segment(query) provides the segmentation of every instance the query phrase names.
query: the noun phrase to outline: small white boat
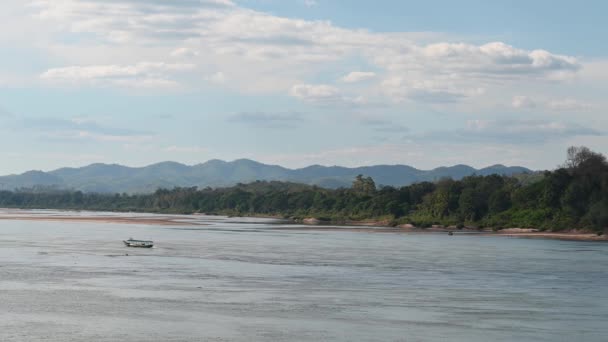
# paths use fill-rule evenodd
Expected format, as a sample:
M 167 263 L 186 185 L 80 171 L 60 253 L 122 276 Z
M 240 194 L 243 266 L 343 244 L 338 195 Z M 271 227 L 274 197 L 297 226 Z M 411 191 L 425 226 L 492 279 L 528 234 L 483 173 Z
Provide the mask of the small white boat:
M 128 247 L 150 248 L 152 248 L 154 245 L 153 241 L 138 240 L 132 239 L 134 238 L 130 238 L 127 240 L 123 240 L 123 243 Z

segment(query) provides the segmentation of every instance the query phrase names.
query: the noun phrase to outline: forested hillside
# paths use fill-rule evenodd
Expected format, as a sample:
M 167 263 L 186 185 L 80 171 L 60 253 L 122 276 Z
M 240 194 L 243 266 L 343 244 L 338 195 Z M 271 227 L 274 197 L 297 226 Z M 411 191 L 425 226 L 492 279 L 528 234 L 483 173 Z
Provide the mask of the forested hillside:
M 573 147 L 568 150 L 568 159 L 561 168 L 544 174 L 534 180 L 496 175 L 466 177 L 461 180 L 443 179 L 437 182 L 422 182 L 402 187 L 385 186 L 378 188 L 371 177 L 358 175 L 350 188 L 330 189 L 288 182 L 262 181 L 222 188 L 188 188 L 160 189 L 152 194 L 139 195 L 117 194 L 113 195 L 75 192 L 53 192 L 28 190 L 0 192 L 0 206 L 5 207 L 139 211 L 184 213 L 218 213 L 234 215 L 275 215 L 298 218 L 313 217 L 335 221 L 373 219 L 390 220 L 393 224 L 408 223 L 423 227 L 435 224 L 500 228 L 513 227 L 529 227 L 552 230 L 581 228 L 601 232 L 608 226 L 608 164 L 605 157 L 584 147 Z
M 299 169 L 290 169 L 274 165 L 269 165 L 246 159 L 231 161 L 212 160 L 202 164 L 190 166 L 174 162 L 164 162 L 142 167 L 129 167 L 113 164 L 95 164 L 78 168 L 63 168 L 49 172 L 31 171 L 18 175 L 0 176 L 0 190 L 14 190 L 20 188 L 42 187 L 63 190 L 103 193 L 123 193 L 136 194 L 151 193 L 160 188 L 189 187 L 227 187 L 242 183 L 250 183 L 258 180 L 292 182 L 319 186 L 326 188 L 349 187 L 353 179 L 359 174 L 373 177 L 378 184 L 396 186 L 403 186 L 422 181 L 436 181 L 445 177 L 458 179 L 475 174 L 480 175 L 498 174 L 503 175 L 532 174 L 531 170 L 522 167 L 498 165 L 477 169 L 464 165 L 457 165 L 449 167 L 441 167 L 431 170 L 420 170 L 406 165 L 379 165 L 353 168 L 315 165 Z

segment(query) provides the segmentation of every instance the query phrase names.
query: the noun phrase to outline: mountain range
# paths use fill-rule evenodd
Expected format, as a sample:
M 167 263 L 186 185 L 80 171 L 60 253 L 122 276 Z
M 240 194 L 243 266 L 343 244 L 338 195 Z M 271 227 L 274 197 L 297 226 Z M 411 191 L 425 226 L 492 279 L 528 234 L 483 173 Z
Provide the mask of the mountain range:
M 378 185 L 402 186 L 423 181 L 434 181 L 447 177 L 458 179 L 474 174 L 481 175 L 497 174 L 502 175 L 511 175 L 533 172 L 525 167 L 497 165 L 479 169 L 464 165 L 437 168 L 430 170 L 421 170 L 405 165 L 380 165 L 351 168 L 336 166 L 329 166 L 314 165 L 298 169 L 290 169 L 275 165 L 269 165 L 246 159 L 231 161 L 211 160 L 204 163 L 190 166 L 174 162 L 163 162 L 143 167 L 130 167 L 114 164 L 93 164 L 78 168 L 61 168 L 50 172 L 36 171 L 29 171 L 22 174 L 4 176 L 0 177 L 0 189 L 7 190 L 39 187 L 48 188 L 78 190 L 85 192 L 114 193 L 143 193 L 152 192 L 159 188 L 188 187 L 194 186 L 203 187 L 220 187 L 260 180 L 287 181 L 315 185 L 328 188 L 349 187 L 356 176 L 360 174 L 372 177 Z

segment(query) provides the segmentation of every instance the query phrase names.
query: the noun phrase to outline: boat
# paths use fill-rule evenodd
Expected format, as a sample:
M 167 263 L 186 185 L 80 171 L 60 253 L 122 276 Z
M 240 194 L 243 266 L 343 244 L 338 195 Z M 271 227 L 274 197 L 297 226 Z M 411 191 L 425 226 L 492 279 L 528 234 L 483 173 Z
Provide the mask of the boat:
M 150 248 L 152 248 L 154 245 L 153 241 L 138 240 L 132 239 L 134 238 L 130 238 L 127 240 L 123 240 L 123 243 L 128 247 Z
M 452 230 L 451 232 L 450 230 L 448 233 L 449 236 L 452 236 L 453 234 Z

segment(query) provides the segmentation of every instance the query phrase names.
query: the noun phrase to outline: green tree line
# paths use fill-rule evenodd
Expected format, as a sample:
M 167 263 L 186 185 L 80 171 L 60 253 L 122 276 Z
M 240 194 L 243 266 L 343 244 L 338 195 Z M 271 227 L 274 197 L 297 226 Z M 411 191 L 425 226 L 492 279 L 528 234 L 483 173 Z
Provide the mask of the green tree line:
M 338 222 L 348 220 L 381 219 L 397 224 L 410 223 L 422 227 L 438 224 L 461 227 L 466 226 L 501 228 L 514 227 L 528 227 L 551 230 L 584 229 L 602 232 L 608 227 L 608 164 L 605 157 L 584 147 L 570 147 L 566 162 L 555 171 L 547 171 L 533 181 L 528 177 L 508 177 L 496 175 L 467 177 L 461 180 L 443 179 L 433 183 L 424 182 L 402 187 L 377 186 L 371 177 L 357 176 L 351 188 L 329 189 L 293 183 L 260 181 L 223 188 L 188 188 L 160 189 L 151 194 L 100 194 L 75 191 L 49 191 L 42 189 L 24 189 L 0 192 L 0 207 L 98 210 L 245 215 L 269 215 L 296 218 L 314 217 Z

